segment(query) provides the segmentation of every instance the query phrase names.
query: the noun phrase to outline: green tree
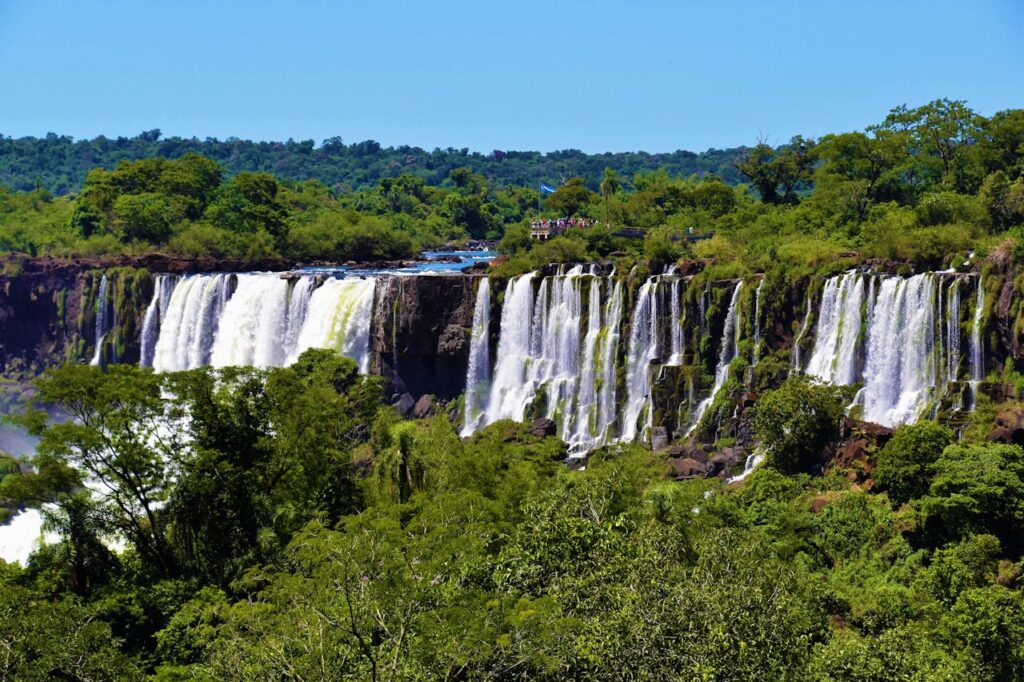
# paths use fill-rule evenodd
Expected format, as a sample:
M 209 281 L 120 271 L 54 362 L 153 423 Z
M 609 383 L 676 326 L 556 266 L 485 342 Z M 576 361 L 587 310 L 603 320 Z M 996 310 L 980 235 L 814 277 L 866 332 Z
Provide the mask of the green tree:
M 938 460 L 945 448 L 953 443 L 953 434 L 948 428 L 929 420 L 923 420 L 915 424 L 905 425 L 898 428 L 892 437 L 878 453 L 872 475 L 882 490 L 887 490 L 890 498 L 896 506 L 927 494 L 933 475 L 930 466 Z
M 804 375 L 793 375 L 778 388 L 765 394 L 758 402 L 753 422 L 754 434 L 765 451 L 768 464 L 784 473 L 791 474 L 810 470 L 822 462 L 824 448 L 835 440 L 838 434 L 840 420 L 844 413 L 845 402 L 842 390 L 831 385 L 818 383 Z

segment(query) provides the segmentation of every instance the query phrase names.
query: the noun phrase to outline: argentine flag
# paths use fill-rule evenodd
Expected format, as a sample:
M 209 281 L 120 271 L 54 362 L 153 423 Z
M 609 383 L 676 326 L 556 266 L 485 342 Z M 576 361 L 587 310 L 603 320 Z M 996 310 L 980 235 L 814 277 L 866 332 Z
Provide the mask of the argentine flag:
M 540 189 L 541 193 L 552 193 L 556 191 L 556 189 L 544 183 L 540 183 Z

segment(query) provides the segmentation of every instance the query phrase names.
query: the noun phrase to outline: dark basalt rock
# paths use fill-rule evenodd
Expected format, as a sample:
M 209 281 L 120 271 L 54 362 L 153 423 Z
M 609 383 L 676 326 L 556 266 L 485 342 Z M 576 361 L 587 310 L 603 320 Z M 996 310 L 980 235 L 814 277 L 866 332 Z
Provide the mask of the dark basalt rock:
M 410 393 L 404 393 L 394 402 L 392 406 L 400 416 L 404 418 L 409 416 L 413 409 L 415 404 L 415 401 Z
M 412 414 L 414 418 L 422 419 L 431 416 L 435 413 L 435 400 L 433 395 L 428 394 L 420 397 L 416 402 L 412 409 Z
M 987 436 L 988 441 L 993 442 L 1007 443 L 1019 445 L 1024 445 L 1024 410 L 1018 409 L 1013 410 L 1007 410 L 999 413 L 996 418 L 996 426 Z
M 656 451 L 664 450 L 668 446 L 669 438 L 667 429 L 663 426 L 652 427 L 650 436 L 651 440 L 651 448 Z
M 673 458 L 668 461 L 671 477 L 678 479 L 684 479 L 707 476 L 708 471 L 708 465 L 691 458 Z
M 533 421 L 528 430 L 529 433 L 540 438 L 557 435 L 557 424 L 552 420 L 548 418 L 540 418 Z

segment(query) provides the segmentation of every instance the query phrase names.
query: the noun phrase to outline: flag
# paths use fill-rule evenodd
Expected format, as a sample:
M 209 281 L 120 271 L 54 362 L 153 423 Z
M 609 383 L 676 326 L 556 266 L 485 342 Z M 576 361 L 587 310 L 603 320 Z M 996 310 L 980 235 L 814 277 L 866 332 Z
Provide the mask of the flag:
M 552 193 L 556 191 L 556 189 L 544 183 L 540 183 L 540 189 L 541 193 Z

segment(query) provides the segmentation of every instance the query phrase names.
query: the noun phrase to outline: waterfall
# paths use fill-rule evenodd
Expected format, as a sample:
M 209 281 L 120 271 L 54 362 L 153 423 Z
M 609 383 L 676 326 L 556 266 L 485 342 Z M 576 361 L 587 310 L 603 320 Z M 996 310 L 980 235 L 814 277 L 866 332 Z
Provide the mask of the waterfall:
M 984 282 L 980 273 L 978 279 L 974 314 L 972 323 L 970 343 L 971 375 L 970 385 L 971 389 L 971 410 L 976 406 L 978 386 L 984 377 L 983 348 L 981 338 L 981 329 L 984 312 L 985 300 Z
M 639 436 L 645 436 L 647 428 L 651 425 L 653 415 L 650 403 L 650 364 L 658 355 L 658 340 L 657 327 L 658 317 L 657 294 L 657 279 L 649 278 L 639 289 L 632 318 L 630 337 L 627 354 L 626 375 L 627 400 L 623 411 L 622 432 L 620 440 L 628 442 L 635 440 L 638 434 L 637 423 L 639 417 L 646 406 L 645 425 L 639 432 Z
M 209 364 L 215 367 L 238 366 L 270 367 L 282 365 L 286 357 L 286 350 L 281 342 L 286 336 L 289 292 L 289 281 L 275 275 L 243 274 L 237 276 L 237 285 L 235 291 L 223 309 L 214 338 Z
M 101 364 L 103 360 L 103 347 L 106 336 L 111 328 L 111 320 L 108 279 L 105 273 L 101 278 L 96 302 L 95 323 L 95 349 L 90 364 L 95 366 Z
M 152 367 L 153 365 L 160 326 L 167 315 L 168 306 L 174 287 L 174 278 L 167 275 L 156 275 L 154 282 L 154 290 L 153 297 L 145 312 L 140 338 L 140 365 L 146 367 Z
M 511 279 L 506 286 L 493 374 L 487 388 L 486 377 L 472 356 L 467 374 L 467 419 L 462 430 L 464 436 L 501 419 L 523 420 L 531 406 L 556 423 L 559 436 L 569 444 L 570 455 L 581 455 L 608 441 L 617 417 L 616 390 L 616 361 L 619 343 L 619 327 L 622 315 L 622 284 L 611 277 L 601 279 L 592 268 L 575 266 L 541 278 L 534 272 Z M 480 317 L 481 296 L 478 292 L 471 357 L 479 338 L 476 324 Z M 611 292 L 609 300 L 603 303 L 605 291 Z
M 862 316 L 864 301 L 864 277 L 858 273 L 851 271 L 841 276 L 830 278 L 826 283 L 822 296 L 812 355 L 805 369 L 806 373 L 827 382 L 842 385 L 853 384 L 857 378 L 857 348 L 861 334 Z
M 864 375 L 864 386 L 858 398 L 864 409 L 863 419 L 887 426 L 894 426 L 915 419 L 928 404 L 937 380 L 937 364 L 934 359 L 936 275 L 922 274 L 905 279 L 898 277 L 884 278 L 878 288 L 877 300 L 873 304 L 868 331 L 868 347 Z
M 294 362 L 302 352 L 311 348 L 322 348 L 335 350 L 356 362 L 360 373 L 365 374 L 369 372 L 371 315 L 376 287 L 376 279 L 372 277 L 360 278 L 332 278 L 327 280 L 311 294 L 307 306 L 307 312 L 297 336 L 296 346 L 286 356 L 288 363 Z
M 231 276 L 223 274 L 211 275 L 191 275 L 180 279 L 174 287 L 166 307 L 166 315 L 161 317 L 160 331 L 155 346 L 152 365 L 156 371 L 180 371 L 208 365 L 214 337 L 221 311 L 231 292 Z
M 596 430 L 601 442 L 607 442 L 610 438 L 616 415 L 617 380 L 616 361 L 618 354 L 622 313 L 622 282 L 615 282 L 611 299 L 606 306 L 599 351 L 600 363 L 600 384 L 598 388 L 599 420 Z
M 685 346 L 685 332 L 682 323 L 680 296 L 680 280 L 673 265 L 666 274 L 672 277 L 670 281 L 670 356 L 665 364 L 671 366 L 678 366 L 683 364 L 683 350 Z
M 491 388 L 483 423 L 488 424 L 506 418 L 522 422 L 527 401 L 532 393 L 531 387 L 527 385 L 526 374 L 530 357 L 531 341 L 531 317 L 533 310 L 533 281 L 537 273 L 531 272 L 511 279 L 507 284 L 501 317 L 498 348 Z
M 959 287 L 961 279 L 955 277 L 950 284 L 947 292 L 946 315 L 946 354 L 947 368 L 946 375 L 947 381 L 956 381 L 959 373 L 960 355 L 960 292 Z
M 565 436 L 564 427 L 570 421 L 573 414 L 571 405 L 580 373 L 580 336 L 582 312 L 580 282 L 582 266 L 574 266 L 568 273 L 544 279 L 537 297 L 533 327 L 534 337 L 533 358 L 528 375 L 535 387 L 545 386 L 547 409 L 545 415 L 560 424 L 560 435 Z
M 736 319 L 736 310 L 739 294 L 744 282 L 740 281 L 733 291 L 724 326 L 720 346 L 720 353 L 715 376 L 715 382 L 710 395 L 698 404 L 687 435 L 689 435 L 699 426 L 704 414 L 728 379 L 730 363 L 737 353 L 740 339 L 741 328 Z
M 592 278 L 588 298 L 588 313 L 587 332 L 583 342 L 583 352 L 576 398 L 576 409 L 571 422 L 565 430 L 565 437 L 571 452 L 587 452 L 600 434 L 600 425 L 596 422 L 600 415 L 597 391 L 597 360 L 598 342 L 601 332 L 601 283 L 599 279 Z
M 791 371 L 799 372 L 802 368 L 801 361 L 801 343 L 809 328 L 812 314 L 812 297 L 808 294 L 806 301 L 806 308 L 804 318 L 796 336 L 795 336 L 793 345 Z
M 475 301 L 465 395 L 463 436 L 471 435 L 484 413 L 486 406 L 485 400 L 490 388 L 489 328 L 490 324 L 490 278 L 484 277 L 480 282 Z
M 156 371 L 180 371 L 205 366 L 280 366 L 293 362 L 303 350 L 314 347 L 335 349 L 356 361 L 362 374 L 369 370 L 369 339 L 370 317 L 376 280 L 372 278 L 329 279 L 318 287 L 318 278 L 310 276 L 288 279 L 272 274 L 201 274 L 177 278 L 157 276 L 154 294 L 145 315 L 141 337 L 141 365 L 151 365 Z
M 755 293 L 755 297 L 753 353 L 751 368 L 756 367 L 760 359 L 761 343 L 762 294 L 766 280 L 762 276 Z

